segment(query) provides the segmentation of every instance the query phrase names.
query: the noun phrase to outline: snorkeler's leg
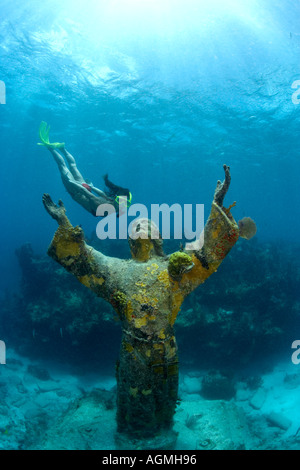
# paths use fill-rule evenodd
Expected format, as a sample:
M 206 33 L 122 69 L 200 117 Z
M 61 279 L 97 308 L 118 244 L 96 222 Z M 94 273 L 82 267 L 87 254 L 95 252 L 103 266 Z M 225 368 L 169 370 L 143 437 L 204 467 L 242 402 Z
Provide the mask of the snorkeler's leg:
M 61 151 L 65 157 L 67 161 L 70 171 L 71 172 L 73 177 L 77 182 L 81 183 L 85 183 L 85 180 L 78 169 L 77 166 L 75 159 L 64 147 Z
M 86 182 L 79 170 L 78 170 L 76 162 L 74 157 L 64 148 L 60 150 L 64 155 L 65 156 L 69 166 L 70 170 L 75 181 L 81 184 Z M 104 199 L 108 203 L 112 202 L 111 201 L 104 191 L 101 190 L 96 187 L 91 183 L 89 183 L 90 186 L 93 192 Z
M 58 166 L 60 173 L 62 177 L 72 178 L 72 176 L 66 164 L 64 159 L 57 150 L 50 148 L 48 149 L 53 156 Z
M 86 210 L 95 216 L 97 212 L 99 205 L 106 204 L 111 204 L 112 202 L 105 194 L 97 196 L 83 187 L 81 183 L 79 183 L 73 179 L 69 179 L 64 181 L 63 182 L 68 192 L 75 201 L 79 204 Z

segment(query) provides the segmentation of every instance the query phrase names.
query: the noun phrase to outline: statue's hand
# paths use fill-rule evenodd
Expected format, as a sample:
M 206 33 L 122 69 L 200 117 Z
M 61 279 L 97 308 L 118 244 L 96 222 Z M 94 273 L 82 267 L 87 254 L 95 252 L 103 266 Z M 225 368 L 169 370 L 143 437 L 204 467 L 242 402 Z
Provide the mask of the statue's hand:
M 230 185 L 231 181 L 230 167 L 226 165 L 223 165 L 223 166 L 225 173 L 225 178 L 224 182 L 218 181 L 217 186 L 214 197 L 214 201 L 217 205 L 221 207 L 223 206 L 223 202 Z
M 49 194 L 44 194 L 42 200 L 45 208 L 49 215 L 61 225 L 65 224 L 68 220 L 66 214 L 66 210 L 62 201 L 60 199 L 57 206 L 56 204 L 55 204 Z

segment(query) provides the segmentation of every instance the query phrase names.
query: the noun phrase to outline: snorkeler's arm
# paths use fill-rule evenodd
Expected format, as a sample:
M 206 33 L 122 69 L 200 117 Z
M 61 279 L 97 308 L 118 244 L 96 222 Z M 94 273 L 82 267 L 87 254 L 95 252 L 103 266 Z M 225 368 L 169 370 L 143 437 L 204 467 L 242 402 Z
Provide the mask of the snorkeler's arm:
M 83 230 L 79 227 L 73 227 L 66 215 L 66 211 L 62 202 L 60 200 L 59 205 L 54 204 L 50 196 L 46 193 L 43 197 L 43 203 L 46 210 L 52 218 L 58 222 L 59 226 L 49 247 L 48 252 L 49 256 L 71 273 L 84 285 L 96 293 L 96 295 L 110 301 L 112 293 L 116 288 L 117 279 L 113 279 L 111 272 L 120 272 L 119 266 L 113 266 L 119 264 L 120 260 L 108 257 L 90 247 L 85 243 Z
M 238 225 L 229 211 L 233 205 L 228 209 L 223 208 L 223 202 L 230 185 L 231 180 L 229 167 L 224 164 L 225 178 L 223 182 L 218 181 L 211 209 L 210 215 L 207 221 L 203 232 L 197 241 L 186 245 L 184 253 L 177 257 L 177 263 L 183 262 L 182 270 L 184 273 L 180 281 L 180 287 L 185 295 L 189 293 L 206 280 L 211 274 L 215 272 L 237 241 L 239 237 L 239 232 Z

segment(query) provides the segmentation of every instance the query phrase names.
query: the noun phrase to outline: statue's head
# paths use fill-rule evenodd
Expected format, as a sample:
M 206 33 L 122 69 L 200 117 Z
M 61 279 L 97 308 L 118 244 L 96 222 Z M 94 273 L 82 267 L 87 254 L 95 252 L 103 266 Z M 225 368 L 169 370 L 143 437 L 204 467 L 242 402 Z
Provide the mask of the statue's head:
M 163 249 L 163 242 L 157 226 L 151 220 L 144 218 L 140 218 L 132 223 L 130 234 L 129 241 L 130 248 L 133 259 L 141 262 L 145 262 L 153 257 L 158 256 L 164 256 Z

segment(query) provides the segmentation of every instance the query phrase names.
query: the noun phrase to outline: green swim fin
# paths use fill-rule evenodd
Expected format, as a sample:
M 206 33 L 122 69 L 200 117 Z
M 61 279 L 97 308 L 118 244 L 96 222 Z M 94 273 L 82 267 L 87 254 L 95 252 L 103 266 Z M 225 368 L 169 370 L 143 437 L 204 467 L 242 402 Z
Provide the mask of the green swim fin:
M 39 132 L 39 136 L 41 140 L 41 143 L 38 143 L 38 145 L 42 145 L 47 147 L 48 148 L 60 149 L 65 147 L 65 143 L 61 143 L 55 142 L 57 143 L 51 143 L 49 142 L 49 138 L 50 126 L 48 126 L 46 122 L 42 121 L 40 125 Z

